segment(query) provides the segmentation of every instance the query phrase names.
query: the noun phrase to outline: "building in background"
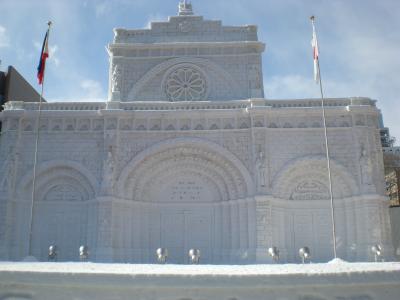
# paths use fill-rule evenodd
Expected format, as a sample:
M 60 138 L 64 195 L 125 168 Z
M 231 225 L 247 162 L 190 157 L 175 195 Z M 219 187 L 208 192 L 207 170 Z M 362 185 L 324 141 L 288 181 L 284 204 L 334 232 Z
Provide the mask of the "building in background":
M 29 83 L 13 66 L 9 66 L 6 72 L 0 71 L 0 111 L 3 111 L 3 106 L 6 102 L 11 101 L 36 102 L 38 102 L 40 98 L 40 95 Z M 1 130 L 1 120 L 0 122 L 0 132 Z
M 384 161 L 385 179 L 386 183 L 387 195 L 390 200 L 391 206 L 400 206 L 400 196 L 399 192 L 400 180 L 400 147 L 395 146 L 396 139 L 390 135 L 389 128 L 383 126 L 382 116 L 381 118 L 381 129 L 380 131 L 382 148 Z
M 9 66 L 6 72 L 0 71 L 0 100 L 2 105 L 9 101 L 37 102 L 39 101 L 40 95 L 28 82 L 13 66 Z

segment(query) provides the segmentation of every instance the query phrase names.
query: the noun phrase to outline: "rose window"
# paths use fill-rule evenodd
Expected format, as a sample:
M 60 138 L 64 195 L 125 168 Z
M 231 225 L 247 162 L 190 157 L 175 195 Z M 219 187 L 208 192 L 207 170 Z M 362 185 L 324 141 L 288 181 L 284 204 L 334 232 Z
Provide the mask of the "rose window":
M 166 79 L 165 86 L 165 90 L 168 98 L 172 101 L 192 101 L 201 100 L 205 98 L 206 90 L 206 80 L 203 75 L 199 71 L 194 68 L 190 67 L 180 67 L 171 72 Z

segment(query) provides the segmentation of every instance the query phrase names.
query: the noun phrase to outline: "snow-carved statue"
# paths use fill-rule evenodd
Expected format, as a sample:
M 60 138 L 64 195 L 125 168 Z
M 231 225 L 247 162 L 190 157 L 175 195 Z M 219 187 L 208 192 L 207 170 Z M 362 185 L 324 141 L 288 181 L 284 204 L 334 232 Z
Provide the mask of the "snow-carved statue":
M 113 70 L 112 77 L 112 92 L 120 92 L 121 77 L 122 73 L 121 68 L 119 65 L 115 65 Z
M 105 160 L 103 164 L 103 176 L 102 180 L 101 189 L 103 195 L 111 195 L 113 194 L 114 184 L 114 169 L 115 161 L 114 157 L 113 148 L 112 146 L 109 146 Z
M 261 86 L 262 88 L 261 79 L 261 73 L 260 69 L 258 65 L 251 65 L 249 66 L 248 75 L 249 85 L 251 97 L 262 97 Z
M 1 188 L 7 190 L 9 194 L 10 193 L 12 192 L 13 188 L 13 184 L 15 181 L 16 170 L 19 154 L 15 152 L 13 147 L 11 147 L 8 156 L 3 165 L 1 169 L 2 171 L 2 175 L 0 179 L 1 184 Z
M 373 170 L 370 158 L 369 158 L 367 150 L 364 145 L 365 144 L 361 144 L 360 159 L 359 157 L 360 164 L 361 176 L 362 182 L 364 186 L 368 186 L 373 187 L 373 183 L 372 174 Z
M 260 151 L 256 159 L 255 163 L 257 175 L 257 186 L 260 187 L 265 187 L 266 179 L 266 167 L 264 153 L 261 151 Z

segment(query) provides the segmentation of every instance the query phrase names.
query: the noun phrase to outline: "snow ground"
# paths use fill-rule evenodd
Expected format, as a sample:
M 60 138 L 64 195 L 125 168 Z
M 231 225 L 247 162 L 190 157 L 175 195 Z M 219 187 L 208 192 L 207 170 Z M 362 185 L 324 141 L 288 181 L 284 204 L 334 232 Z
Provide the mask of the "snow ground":
M 0 299 L 43 300 L 93 300 L 123 300 L 127 299 L 150 300 L 257 300 L 400 300 L 400 262 L 364 263 L 348 263 L 337 259 L 327 263 L 305 264 L 233 265 L 196 265 L 118 264 L 69 262 L 65 263 L 35 262 L 0 262 Z
M 62 273 L 91 274 L 114 274 L 153 275 L 227 275 L 232 276 L 277 275 L 302 274 L 307 275 L 353 273 L 386 272 L 400 272 L 400 262 L 391 262 L 367 263 L 363 262 L 357 263 L 350 263 L 337 259 L 327 263 L 294 264 L 236 265 L 181 265 L 167 264 L 163 265 L 153 264 L 120 264 L 68 262 L 0 262 L 0 272 L 29 272 Z

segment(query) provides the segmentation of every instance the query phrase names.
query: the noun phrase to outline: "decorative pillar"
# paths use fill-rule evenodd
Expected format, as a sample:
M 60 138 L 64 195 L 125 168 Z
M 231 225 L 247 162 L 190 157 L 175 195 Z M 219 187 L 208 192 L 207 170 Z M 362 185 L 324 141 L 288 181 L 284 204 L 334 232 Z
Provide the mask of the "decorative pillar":
M 214 222 L 215 226 L 214 231 L 214 238 L 213 261 L 215 263 L 220 263 L 222 259 L 221 257 L 221 253 L 223 246 L 222 240 L 223 236 L 222 227 L 222 218 L 223 220 L 222 211 L 222 204 L 219 202 L 214 205 Z
M 245 200 L 240 200 L 239 203 L 239 217 L 240 233 L 239 237 L 240 237 L 239 245 L 241 256 L 243 262 L 248 262 L 249 258 L 248 239 L 249 234 L 248 233 L 248 208 L 247 201 Z
M 231 238 L 231 256 L 232 260 L 236 262 L 238 261 L 240 257 L 239 248 L 239 221 L 238 206 L 238 202 L 236 201 L 230 201 L 230 206 L 231 212 L 230 216 L 231 222 L 231 233 L 232 231 Z
M 97 209 L 97 246 L 95 252 L 95 257 L 97 262 L 113 262 L 112 233 L 112 202 L 110 197 L 101 197 L 97 198 L 98 202 Z
M 223 202 L 222 203 L 222 246 L 223 244 L 222 251 L 222 257 L 223 255 L 222 262 L 227 264 L 230 260 L 231 235 L 231 230 L 230 209 L 229 202 L 225 201 Z
M 354 210 L 355 210 L 353 201 L 345 204 L 345 208 L 344 212 L 346 220 L 346 248 L 347 250 L 345 259 L 349 261 L 354 261 L 355 260 L 356 252 L 356 226 L 354 218 Z
M 255 262 L 256 260 L 256 233 L 257 235 L 256 226 L 256 202 L 254 198 L 248 198 L 248 206 L 247 204 L 248 212 L 247 210 L 248 216 L 248 240 L 249 246 L 248 244 L 249 254 L 249 262 Z

